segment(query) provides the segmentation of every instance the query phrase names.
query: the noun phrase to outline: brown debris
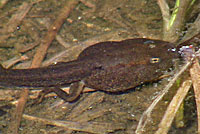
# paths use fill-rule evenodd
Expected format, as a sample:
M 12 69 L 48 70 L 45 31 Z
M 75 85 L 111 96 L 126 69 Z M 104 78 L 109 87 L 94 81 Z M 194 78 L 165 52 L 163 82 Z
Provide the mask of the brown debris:
M 116 130 L 125 129 L 125 128 L 124 124 L 120 123 L 116 124 L 111 123 L 97 122 L 79 122 L 69 121 L 53 120 L 47 119 L 31 116 L 24 114 L 23 117 L 28 120 L 33 120 L 39 122 L 43 122 L 45 124 L 54 125 L 58 127 L 61 127 L 67 129 L 71 129 L 73 130 L 86 132 L 98 134 L 102 134 L 112 132 Z
M 67 120 L 72 120 L 76 118 L 81 115 L 81 114 L 91 108 L 90 107 L 90 106 L 95 103 L 100 103 L 104 97 L 104 95 L 102 94 L 100 95 L 96 93 L 93 93 L 91 94 L 86 98 L 78 105 L 71 111 L 70 115 L 68 115 Z
M 174 96 L 167 109 L 164 116 L 163 116 L 162 120 L 159 125 L 159 129 L 157 130 L 155 134 L 167 134 L 169 129 L 176 114 L 176 113 L 178 110 L 180 106 L 188 92 L 192 84 L 192 81 L 191 80 L 188 80 L 184 81 L 182 85 L 178 90 L 175 96 Z
M 16 109 L 16 113 L 15 111 L 12 115 L 12 117 L 13 115 L 12 120 L 8 128 L 8 133 L 17 134 L 18 134 L 18 130 L 21 122 L 22 116 L 25 106 L 26 103 L 28 98 L 28 94 L 29 90 L 28 89 L 24 89 L 22 90 L 23 94 L 21 92 L 21 96 L 18 103 Z
M 193 65 L 192 66 L 190 70 L 190 73 L 193 84 L 194 91 L 195 93 L 195 97 L 197 109 L 197 113 L 198 125 L 198 133 L 200 133 L 200 70 L 199 61 L 196 57 L 196 60 L 195 60 Z
M 34 3 L 30 3 L 24 2 L 18 9 L 16 13 L 13 15 L 12 16 L 8 23 L 4 27 L 1 31 L 0 33 L 2 33 L 5 35 L 1 36 L 0 37 L 0 46 L 3 47 L 7 47 L 7 46 L 3 44 L 6 44 L 6 40 L 10 35 L 10 33 L 15 32 L 13 31 L 17 30 L 17 26 L 19 26 L 21 22 L 22 22 L 24 18 L 30 10 L 33 4 Z
M 70 0 L 65 3 L 66 6 L 61 10 L 59 15 L 56 20 L 50 27 L 48 30 L 47 34 L 46 35 L 42 41 L 41 40 L 41 44 L 37 50 L 35 55 L 33 59 L 31 67 L 34 68 L 39 67 L 41 64 L 46 54 L 46 52 L 52 41 L 54 40 L 57 33 L 60 29 L 62 25 L 66 19 L 69 15 L 70 13 L 74 8 L 78 2 L 78 0 Z

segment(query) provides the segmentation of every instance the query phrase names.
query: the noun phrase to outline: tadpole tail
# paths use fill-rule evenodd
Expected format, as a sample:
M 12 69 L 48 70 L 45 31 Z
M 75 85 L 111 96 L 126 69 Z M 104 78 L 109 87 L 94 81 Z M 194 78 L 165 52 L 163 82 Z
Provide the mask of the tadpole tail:
M 3 86 L 18 86 L 37 87 L 52 87 L 65 85 L 74 82 L 82 80 L 82 79 L 90 74 L 93 68 L 93 64 L 83 61 L 79 61 L 75 60 L 73 61 L 62 63 L 60 63 L 46 67 L 27 69 L 7 69 L 3 68 L 0 64 L 0 85 Z

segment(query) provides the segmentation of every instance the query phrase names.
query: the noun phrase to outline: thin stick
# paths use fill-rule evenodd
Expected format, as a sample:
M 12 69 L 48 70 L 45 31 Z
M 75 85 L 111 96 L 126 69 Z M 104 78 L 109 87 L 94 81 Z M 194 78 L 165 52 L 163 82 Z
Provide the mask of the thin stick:
M 3 35 L 0 36 L 0 46 L 3 47 L 9 47 L 6 42 L 9 37 L 11 36 L 11 32 L 12 34 L 17 28 L 23 20 L 25 16 L 26 16 L 32 7 L 33 3 L 31 3 L 23 2 L 21 6 L 20 6 L 17 11 L 13 16 L 12 14 L 11 20 L 10 18 L 8 22 L 4 27 L 3 25 L 3 29 L 1 29 L 0 33 L 2 34 L 3 32 Z
M 178 110 L 180 106 L 188 92 L 192 84 L 192 81 L 191 80 L 188 80 L 184 81 L 182 85 L 178 90 L 176 94 L 173 98 L 168 107 L 163 118 L 162 119 L 162 120 L 159 125 L 159 129 L 157 130 L 155 134 L 167 134 L 168 131 L 176 114 L 176 113 Z
M 122 123 L 116 123 L 102 122 L 83 122 L 67 121 L 57 120 L 53 120 L 42 118 L 37 117 L 24 114 L 23 117 L 28 120 L 31 120 L 39 122 L 46 124 L 48 124 L 52 125 L 66 129 L 69 129 L 79 131 L 87 132 L 97 134 L 104 134 L 108 133 L 113 132 L 116 130 L 125 129 L 125 125 Z
M 197 110 L 198 128 L 198 134 L 200 134 L 200 68 L 198 59 L 196 58 L 194 63 L 190 70 L 190 74 L 192 79 L 195 95 L 195 97 Z
M 66 19 L 69 15 L 70 13 L 75 7 L 78 2 L 78 0 L 67 0 L 66 4 L 65 4 L 66 6 L 61 10 L 60 14 L 55 22 L 52 24 L 43 40 L 42 39 L 41 44 L 37 50 L 35 55 L 34 56 L 31 67 L 33 68 L 38 67 L 40 66 L 46 54 L 47 50 L 49 47 L 52 41 L 54 40 L 57 33 L 60 29 L 62 25 Z
M 10 124 L 9 123 L 8 133 L 11 134 L 11 133 L 14 134 L 18 134 L 18 129 L 20 125 L 21 119 L 23 118 L 21 118 L 23 113 L 26 102 L 28 98 L 28 91 L 29 91 L 27 88 L 22 90 L 23 94 L 21 94 L 21 96 L 18 102 L 15 113 L 12 114 L 12 120 Z
M 181 74 L 192 64 L 192 60 L 190 61 L 189 61 L 183 66 L 179 72 L 177 72 L 173 78 L 166 86 L 159 94 L 156 98 L 148 108 L 143 114 L 141 117 L 136 130 L 135 132 L 136 134 L 140 134 L 144 131 L 144 127 L 145 127 L 148 121 L 150 121 L 152 109 L 153 110 L 157 104 L 169 90 Z

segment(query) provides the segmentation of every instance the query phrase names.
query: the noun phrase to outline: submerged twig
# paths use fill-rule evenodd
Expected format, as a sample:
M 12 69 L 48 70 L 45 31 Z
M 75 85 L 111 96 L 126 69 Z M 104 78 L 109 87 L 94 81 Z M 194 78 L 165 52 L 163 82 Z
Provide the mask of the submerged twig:
M 29 91 L 27 88 L 22 90 L 23 94 L 21 94 L 22 96 L 20 98 L 16 108 L 16 112 L 12 114 L 13 118 L 12 116 L 12 120 L 10 124 L 8 129 L 8 133 L 17 134 L 18 134 L 18 129 L 20 125 L 21 119 L 23 118 L 21 118 L 23 113 L 26 102 L 28 98 L 28 91 Z
M 6 24 L 0 32 L 0 33 L 4 33 L 4 35 L 2 36 L 0 36 L 0 46 L 2 47 L 6 47 L 6 43 L 5 43 L 7 38 L 10 36 L 10 33 L 14 32 L 20 24 L 24 18 L 30 10 L 33 4 L 34 3 L 30 3 L 24 2 L 19 8 L 15 14 L 13 15 L 12 16 L 8 23 Z
M 57 33 L 60 29 L 62 25 L 66 19 L 69 15 L 70 13 L 74 8 L 78 2 L 78 0 L 68 0 L 66 4 L 65 4 L 66 6 L 61 10 L 60 14 L 55 22 L 52 24 L 43 40 L 42 39 L 41 44 L 36 52 L 36 53 L 33 59 L 31 67 L 33 68 L 38 67 L 40 66 L 46 54 L 47 50 L 51 43 L 54 39 Z
M 155 134 L 167 134 L 168 131 L 176 114 L 176 113 L 178 110 L 180 106 L 188 92 L 192 84 L 192 81 L 191 80 L 188 80 L 184 81 L 182 85 L 178 90 L 176 94 L 173 98 L 168 107 L 163 118 L 162 119 L 162 120 L 159 125 L 159 129 L 157 130 Z
M 200 68 L 198 59 L 195 59 L 195 61 L 193 65 L 190 70 L 190 74 L 192 79 L 195 95 L 195 97 L 197 110 L 198 128 L 198 133 L 200 133 Z
M 8 60 L 3 62 L 2 65 L 6 68 L 8 69 L 9 68 L 18 62 L 23 61 L 28 59 L 29 58 L 25 55 L 19 55 L 21 56 L 16 56 L 11 59 Z
M 79 131 L 90 132 L 88 133 L 102 134 L 106 133 L 113 132 L 116 130 L 125 129 L 125 125 L 122 123 L 114 123 L 94 122 L 81 122 L 65 121 L 57 120 L 53 120 L 42 118 L 31 116 L 25 114 L 22 116 L 26 119 L 30 120 L 34 120 L 38 122 L 42 122 L 46 124 L 54 125 L 58 127 L 62 127 L 62 128 L 74 130 Z
M 136 130 L 135 132 L 136 134 L 140 134 L 144 131 L 144 127 L 145 127 L 148 121 L 150 121 L 152 109 L 153 110 L 157 104 L 169 90 L 173 85 L 180 75 L 192 64 L 192 60 L 190 61 L 189 61 L 183 66 L 179 72 L 177 72 L 173 78 L 166 86 L 159 94 L 156 98 L 148 108 L 143 114 L 141 117 Z
M 67 118 L 68 120 L 72 120 L 76 118 L 81 115 L 84 111 L 88 110 L 91 105 L 95 103 L 98 103 L 102 101 L 104 97 L 104 94 L 98 95 L 100 94 L 94 93 L 92 94 L 90 94 L 90 96 L 86 98 L 79 104 L 74 108 Z
M 7 90 L 1 89 L 0 90 L 0 101 L 1 101 L 5 100 L 10 101 L 14 99 L 14 100 L 18 97 L 19 97 L 20 92 L 22 92 L 21 90 L 24 88 L 20 88 L 20 90 L 13 90 L 13 88 L 8 88 L 6 87 Z M 33 90 L 35 89 L 31 89 L 31 91 L 29 93 L 29 98 L 32 99 L 36 99 L 38 98 L 38 94 L 42 91 L 38 89 Z M 96 91 L 93 89 L 85 87 L 83 91 L 83 93 L 88 92 Z M 56 95 L 55 93 L 52 93 L 48 94 L 44 97 L 46 98 L 51 97 L 55 97 Z M 67 88 L 63 88 L 62 90 L 68 93 L 69 93 L 69 87 L 65 87 Z M 15 100 L 14 102 L 16 102 Z

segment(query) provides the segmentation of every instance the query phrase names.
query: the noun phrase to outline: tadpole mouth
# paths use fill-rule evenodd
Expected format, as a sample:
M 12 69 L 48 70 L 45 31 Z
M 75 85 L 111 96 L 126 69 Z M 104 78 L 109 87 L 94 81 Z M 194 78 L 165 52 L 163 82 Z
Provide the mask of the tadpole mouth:
M 193 45 L 188 45 L 190 46 L 183 46 L 179 48 L 178 52 L 180 56 L 186 60 L 189 60 L 195 57 L 196 53 L 195 55 L 195 50 Z

